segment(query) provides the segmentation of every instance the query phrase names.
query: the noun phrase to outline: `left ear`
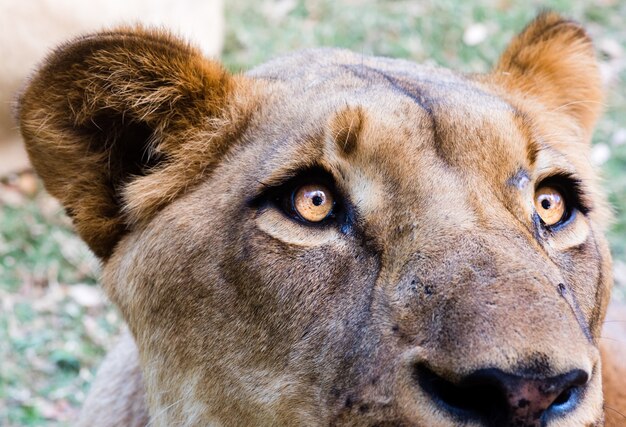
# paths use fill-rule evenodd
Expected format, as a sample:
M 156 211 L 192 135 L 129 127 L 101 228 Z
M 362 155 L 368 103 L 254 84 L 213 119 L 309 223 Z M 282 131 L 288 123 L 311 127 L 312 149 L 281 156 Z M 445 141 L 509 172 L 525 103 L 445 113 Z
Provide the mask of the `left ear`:
M 565 19 L 553 12 L 547 12 L 540 15 L 525 28 L 509 45 L 501 57 L 492 75 L 509 90 L 520 92 L 525 96 L 530 95 L 551 110 L 558 110 L 572 117 L 585 133 L 588 138 L 601 111 L 603 94 L 600 72 L 591 40 L 584 30 L 578 23 Z
M 31 162 L 50 193 L 59 199 L 73 220 L 77 231 L 98 257 L 107 259 L 122 236 L 154 215 L 209 174 L 240 137 L 255 99 L 252 82 L 243 76 L 231 75 L 218 63 L 204 57 L 198 49 L 164 31 L 130 27 L 88 35 L 65 44 L 52 52 L 32 78 L 19 99 L 17 115 Z

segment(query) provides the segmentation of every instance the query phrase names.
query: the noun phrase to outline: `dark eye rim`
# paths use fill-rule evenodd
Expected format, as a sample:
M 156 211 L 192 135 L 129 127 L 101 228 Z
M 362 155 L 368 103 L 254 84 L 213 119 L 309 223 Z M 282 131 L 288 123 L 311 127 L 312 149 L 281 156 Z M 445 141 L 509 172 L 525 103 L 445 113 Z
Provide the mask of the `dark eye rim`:
M 295 221 L 300 224 L 310 227 L 326 227 L 341 223 L 345 223 L 349 218 L 347 200 L 337 186 L 334 179 L 330 173 L 321 167 L 312 167 L 294 173 L 292 177 L 286 179 L 284 182 L 274 186 L 268 187 L 258 196 L 251 201 L 249 205 L 258 209 L 262 209 L 271 207 L 280 211 L 289 219 Z M 329 213 L 323 220 L 315 222 L 307 220 L 300 215 L 295 207 L 295 196 L 298 190 L 304 185 L 321 185 L 327 188 L 333 198 L 333 204 Z
M 535 187 L 534 194 L 536 195 L 539 190 L 544 187 L 552 187 L 561 194 L 565 208 L 560 220 L 554 224 L 550 225 L 546 224 L 541 218 L 536 211 L 534 215 L 539 225 L 544 229 L 550 231 L 558 231 L 568 225 L 576 217 L 576 213 L 579 212 L 586 216 L 591 209 L 584 203 L 583 197 L 582 182 L 571 174 L 564 173 L 560 173 L 541 179 Z

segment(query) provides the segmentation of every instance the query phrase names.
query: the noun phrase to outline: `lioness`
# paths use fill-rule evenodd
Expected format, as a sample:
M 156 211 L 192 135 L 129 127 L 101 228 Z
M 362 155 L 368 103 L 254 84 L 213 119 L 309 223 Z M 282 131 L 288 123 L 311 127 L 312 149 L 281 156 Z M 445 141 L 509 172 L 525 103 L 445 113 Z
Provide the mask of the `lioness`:
M 49 191 L 61 200 L 81 236 L 103 262 L 103 286 L 122 312 L 131 332 L 105 362 L 82 413 L 81 425 L 200 425 L 223 426 L 289 425 L 404 426 L 593 426 L 624 423 L 618 412 L 625 413 L 623 343 L 617 342 L 601 363 L 599 341 L 612 285 L 610 256 L 604 234 L 608 208 L 588 159 L 590 136 L 601 107 L 601 82 L 591 42 L 579 24 L 545 12 L 513 40 L 489 75 L 465 75 L 403 61 L 329 49 L 304 51 L 265 64 L 244 75 L 232 75 L 187 44 L 163 32 L 131 27 L 87 36 L 58 48 L 38 71 L 19 99 L 18 117 L 31 159 Z M 609 372 L 603 399 L 602 372 Z

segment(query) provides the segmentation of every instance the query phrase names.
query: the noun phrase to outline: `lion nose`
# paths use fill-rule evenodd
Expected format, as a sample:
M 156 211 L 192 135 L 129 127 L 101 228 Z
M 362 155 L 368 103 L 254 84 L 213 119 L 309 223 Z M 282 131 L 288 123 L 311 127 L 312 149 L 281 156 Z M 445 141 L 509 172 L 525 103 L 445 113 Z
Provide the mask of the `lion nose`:
M 529 376 L 509 374 L 497 369 L 482 369 L 474 372 L 455 382 L 448 381 L 425 366 L 417 366 L 415 372 L 419 385 L 437 404 L 456 418 L 464 421 L 475 420 L 491 426 L 509 425 L 514 426 L 543 426 L 548 420 L 566 414 L 575 408 L 588 380 L 588 375 L 585 371 L 578 369 L 552 377 Z

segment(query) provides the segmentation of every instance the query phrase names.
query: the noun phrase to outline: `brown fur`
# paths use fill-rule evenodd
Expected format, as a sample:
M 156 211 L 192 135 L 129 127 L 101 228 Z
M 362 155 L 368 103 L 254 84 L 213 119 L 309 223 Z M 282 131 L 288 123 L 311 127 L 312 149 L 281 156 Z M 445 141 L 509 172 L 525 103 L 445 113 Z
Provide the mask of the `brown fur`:
M 157 31 L 121 29 L 114 32 L 85 37 L 58 49 L 45 66 L 46 76 L 32 80 L 20 103 L 23 135 L 29 141 L 27 149 L 49 192 L 59 198 L 75 221 L 78 232 L 98 256 L 106 258 L 126 230 L 127 225 L 149 217 L 202 177 L 205 170 L 229 148 L 225 145 L 235 138 L 246 115 L 230 110 L 229 99 L 239 79 L 230 75 L 218 64 L 203 57 L 199 51 Z M 46 93 L 46 105 L 36 95 Z M 146 174 L 145 179 L 131 179 Z
M 62 47 L 51 56 L 21 97 L 19 118 L 32 160 L 50 192 L 63 201 L 83 238 L 104 261 L 103 286 L 124 315 L 132 335 L 124 338 L 116 353 L 136 352 L 143 376 L 133 374 L 112 418 L 93 418 L 101 412 L 100 397 L 137 365 L 106 362 L 83 413 L 83 425 L 114 425 L 136 409 L 142 386 L 152 425 L 484 425 L 489 419 L 453 414 L 432 396 L 425 379 L 432 374 L 455 387 L 466 376 L 489 368 L 536 382 L 578 369 L 590 376 L 574 409 L 543 421 L 552 426 L 595 426 L 604 424 L 602 368 L 598 343 L 612 285 L 610 256 L 604 235 L 607 205 L 588 161 L 590 134 L 600 110 L 601 88 L 591 43 L 581 27 L 554 14 L 543 14 L 510 44 L 492 74 L 471 77 L 397 60 L 367 57 L 340 50 L 310 50 L 272 61 L 243 76 L 233 76 L 168 35 L 136 28 L 92 35 Z M 290 178 L 319 176 L 336 186 L 338 216 L 326 225 L 307 225 L 288 217 L 275 201 Z M 554 174 L 571 175 L 579 182 L 582 207 L 563 228 L 549 232 L 539 226 L 533 206 L 534 188 Z M 626 401 L 621 393 L 623 362 L 613 348 L 605 347 L 606 420 L 626 410 Z M 499 423 L 539 426 L 542 421 L 520 410 Z

